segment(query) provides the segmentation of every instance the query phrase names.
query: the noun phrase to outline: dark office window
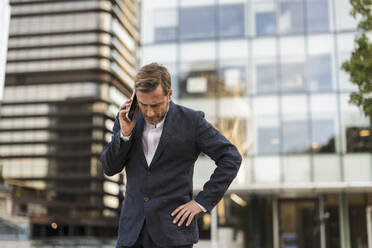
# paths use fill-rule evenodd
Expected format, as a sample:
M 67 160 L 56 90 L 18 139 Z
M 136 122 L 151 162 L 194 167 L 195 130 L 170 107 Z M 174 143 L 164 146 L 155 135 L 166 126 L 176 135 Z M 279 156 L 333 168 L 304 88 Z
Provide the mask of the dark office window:
M 304 77 L 304 65 L 305 64 L 301 63 L 283 64 L 285 63 L 281 64 L 281 88 L 282 92 L 289 93 L 301 93 L 305 91 L 306 87 Z
M 312 142 L 313 146 L 312 147 L 314 152 L 323 153 L 334 153 L 335 151 L 335 133 L 334 124 L 333 120 L 313 120 L 312 123 Z
M 329 0 L 307 0 L 306 2 L 307 16 L 306 14 L 307 20 L 307 26 L 308 32 L 322 32 L 327 31 L 329 30 L 328 1 Z
M 310 150 L 310 146 L 309 131 L 308 122 L 306 121 L 285 121 L 283 124 L 283 152 L 288 154 L 295 153 L 302 153 L 309 152 Z
M 346 130 L 347 147 L 347 151 L 348 153 L 359 152 L 369 152 L 369 154 L 372 150 L 372 128 L 370 127 L 348 127 Z
M 204 6 L 202 7 L 188 7 L 180 9 L 180 39 L 183 40 L 214 38 L 216 32 L 215 21 L 215 6 Z
M 217 74 L 215 69 L 209 69 L 211 70 L 191 71 L 186 73 L 182 73 L 179 80 L 179 89 L 178 94 L 180 99 L 188 97 L 211 97 L 216 96 L 217 90 Z
M 332 90 L 332 77 L 331 58 L 329 54 L 325 54 L 327 55 L 320 55 L 312 56 L 309 58 L 308 65 L 308 76 L 309 86 L 312 91 L 323 91 Z
M 283 0 L 281 1 L 280 2 L 280 12 L 279 21 L 280 33 L 285 34 L 302 33 L 304 30 L 304 24 L 303 5 L 302 0 L 301 1 L 297 0 Z
M 219 19 L 218 17 L 219 32 L 219 36 L 222 37 L 242 37 L 244 36 L 244 32 L 245 26 L 244 28 L 245 20 L 245 8 L 244 4 L 236 4 L 232 5 L 221 5 L 218 7 Z
M 259 155 L 268 154 L 278 154 L 280 151 L 280 138 L 279 128 L 271 127 L 267 127 L 265 128 L 259 128 L 258 131 L 258 153 Z
M 256 34 L 257 36 L 274 35 L 276 34 L 276 17 L 275 12 L 259 12 L 255 14 L 256 18 Z
M 274 64 L 266 64 L 264 65 L 257 65 L 256 68 L 256 72 L 257 92 L 258 94 L 267 93 L 273 93 L 277 92 L 278 88 L 277 77 L 277 66 Z

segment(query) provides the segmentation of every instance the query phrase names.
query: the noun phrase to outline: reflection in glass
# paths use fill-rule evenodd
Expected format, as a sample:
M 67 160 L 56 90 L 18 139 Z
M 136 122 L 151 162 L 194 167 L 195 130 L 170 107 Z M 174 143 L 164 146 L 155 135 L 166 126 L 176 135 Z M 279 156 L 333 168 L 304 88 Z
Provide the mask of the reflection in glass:
M 226 64 L 222 64 L 219 70 L 219 84 L 218 90 L 220 95 L 225 96 L 231 96 L 229 95 L 237 96 L 241 96 L 245 94 L 247 85 L 246 78 L 246 66 L 238 63 L 235 66 L 232 62 L 231 64 L 225 63 Z
M 324 54 L 326 55 L 316 55 L 310 56 L 308 63 L 308 78 L 309 86 L 312 91 L 322 91 L 331 90 L 332 88 L 332 75 L 331 62 L 331 58 L 329 54 Z
M 299 120 L 300 121 L 284 121 L 283 124 L 283 152 L 286 153 L 302 153 L 309 152 L 310 146 L 309 131 L 308 122 L 304 120 L 303 121 Z
M 217 90 L 217 81 L 216 68 L 214 63 L 195 63 L 189 65 L 189 68 L 184 68 L 181 75 L 180 79 L 179 88 L 179 98 L 194 97 L 211 97 L 216 96 Z
M 289 93 L 298 93 L 303 92 L 307 89 L 306 88 L 304 77 L 304 66 L 303 62 L 299 62 L 295 63 L 285 63 L 281 64 L 280 70 L 281 74 L 281 88 L 282 92 Z
M 323 120 L 313 120 L 311 124 L 312 126 L 312 149 L 314 152 L 323 153 L 334 153 L 335 151 L 335 138 L 334 121 L 330 119 L 327 119 Z
M 306 15 L 307 21 L 306 19 L 308 33 L 309 32 L 317 32 L 328 31 L 329 29 L 328 5 L 328 0 L 307 0 L 306 3 L 306 7 L 307 11 Z
M 281 0 L 280 3 L 280 8 L 279 25 L 280 33 L 283 34 L 302 33 L 304 30 L 304 24 L 303 5 L 302 0 L 301 1 L 297 0 Z
M 238 118 L 220 118 L 218 122 L 217 123 L 216 128 L 221 131 L 224 136 L 236 146 L 242 156 L 246 156 L 248 153 L 248 142 L 246 136 L 247 138 L 246 120 Z
M 215 6 L 202 6 L 198 7 L 185 7 L 180 9 L 180 39 L 183 40 L 198 39 L 207 38 L 211 38 L 215 37 L 216 30 L 215 23 Z
M 222 5 L 218 6 L 218 14 L 219 36 L 222 37 L 240 37 L 244 36 L 245 25 L 245 8 L 244 4 L 234 4 L 232 5 Z
M 256 70 L 257 76 L 256 74 L 257 92 L 258 94 L 267 93 L 276 93 L 278 89 L 277 76 L 277 65 L 275 64 L 258 64 L 260 65 L 256 65 Z
M 257 142 L 258 152 L 259 155 L 266 154 L 278 154 L 280 151 L 280 131 L 278 127 L 261 127 L 259 128 L 258 129 L 258 138 Z
M 256 1 L 254 7 L 255 5 L 255 27 L 256 35 L 258 36 L 271 35 L 275 35 L 277 30 L 276 23 L 276 7 L 274 3 L 272 2 L 267 2 L 263 3 Z

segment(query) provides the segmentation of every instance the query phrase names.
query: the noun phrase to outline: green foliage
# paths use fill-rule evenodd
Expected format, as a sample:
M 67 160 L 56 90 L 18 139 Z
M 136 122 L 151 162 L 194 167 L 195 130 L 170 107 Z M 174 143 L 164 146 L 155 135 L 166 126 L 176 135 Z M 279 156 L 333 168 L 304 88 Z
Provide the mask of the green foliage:
M 372 0 L 349 0 L 353 8 L 350 14 L 355 18 L 359 18 L 360 20 L 358 24 L 359 31 L 355 39 L 355 47 L 349 60 L 343 63 L 342 69 L 349 73 L 350 81 L 354 84 L 358 86 L 358 92 L 353 92 L 350 96 L 350 103 L 356 105 L 362 109 L 366 116 L 369 116 L 372 120 L 372 44 L 366 33 L 372 33 Z

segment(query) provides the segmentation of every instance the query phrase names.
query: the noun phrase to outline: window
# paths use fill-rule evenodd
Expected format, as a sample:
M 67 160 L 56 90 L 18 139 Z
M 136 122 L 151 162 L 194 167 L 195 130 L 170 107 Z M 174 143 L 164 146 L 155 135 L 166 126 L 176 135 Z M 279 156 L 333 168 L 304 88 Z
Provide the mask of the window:
M 285 63 L 281 64 L 281 88 L 282 92 L 289 93 L 295 93 L 304 92 L 306 88 L 305 82 L 304 79 L 304 64 L 300 62 L 296 62 L 298 63 Z
M 300 153 L 309 152 L 310 145 L 309 132 L 308 122 L 304 120 L 302 121 L 284 121 L 283 124 L 283 152 L 286 153 Z
M 323 120 L 313 120 L 312 123 L 312 149 L 314 152 L 323 153 L 334 153 L 335 151 L 335 135 L 334 124 L 333 120 L 327 119 Z
M 256 72 L 257 92 L 258 94 L 265 93 L 273 93 L 277 92 L 278 88 L 277 81 L 277 66 L 274 64 L 261 64 L 256 66 Z
M 301 1 L 295 0 L 296 1 L 290 0 L 284 0 L 280 1 L 280 9 L 279 24 L 280 32 L 281 34 L 285 34 L 302 33 L 304 30 L 304 24 L 303 5 L 302 0 Z
M 272 1 L 267 1 L 263 2 L 261 1 L 257 1 L 254 3 L 255 13 L 255 31 L 257 36 L 274 35 L 276 34 L 277 29 L 276 12 L 276 8 L 277 4 Z
M 219 94 L 224 96 L 226 95 L 241 96 L 245 94 L 246 90 L 246 67 L 243 65 L 232 65 L 224 64 L 226 65 L 222 65 L 219 71 L 219 83 L 219 89 L 218 87 Z
M 154 23 L 155 29 L 154 34 L 155 32 L 155 40 L 156 42 L 163 41 L 172 41 L 176 40 L 177 35 L 178 19 L 177 11 L 174 9 L 170 9 L 168 10 L 157 10 L 154 12 L 155 18 Z
M 329 29 L 328 7 L 328 0 L 308 0 L 306 1 L 307 7 L 307 12 L 306 16 L 307 20 L 307 28 L 308 32 L 321 32 L 328 31 Z
M 198 39 L 211 38 L 215 37 L 216 30 L 215 23 L 215 6 L 203 6 L 201 7 L 186 7 L 180 9 L 180 39 L 183 40 Z
M 308 63 L 308 78 L 310 90 L 315 91 L 322 91 L 331 90 L 332 88 L 332 78 L 331 59 L 330 55 L 326 54 L 327 55 L 316 55 L 310 56 Z
M 183 70 L 180 78 L 179 89 L 179 98 L 192 97 L 205 97 L 209 96 L 212 97 L 216 95 L 217 91 L 217 75 L 215 65 L 212 63 L 203 63 L 203 65 L 199 64 L 190 64 L 190 70 Z
M 347 151 L 348 153 L 357 152 L 366 152 L 370 153 L 372 149 L 372 128 L 370 127 L 357 127 L 353 126 L 355 127 L 348 127 L 346 130 L 347 147 Z
M 258 12 L 260 13 L 256 13 L 256 35 L 258 36 L 271 35 L 275 35 L 276 31 L 276 16 L 274 12 Z
M 236 4 L 232 5 L 221 5 L 218 7 L 219 19 L 218 17 L 219 32 L 219 36 L 222 37 L 240 37 L 244 36 L 244 32 L 245 28 L 244 26 L 245 22 L 245 8 L 244 4 Z
M 259 155 L 268 154 L 278 154 L 280 151 L 280 140 L 279 135 L 280 137 L 279 128 L 277 127 L 263 127 L 258 129 L 258 143 L 257 145 L 258 149 L 258 153 Z

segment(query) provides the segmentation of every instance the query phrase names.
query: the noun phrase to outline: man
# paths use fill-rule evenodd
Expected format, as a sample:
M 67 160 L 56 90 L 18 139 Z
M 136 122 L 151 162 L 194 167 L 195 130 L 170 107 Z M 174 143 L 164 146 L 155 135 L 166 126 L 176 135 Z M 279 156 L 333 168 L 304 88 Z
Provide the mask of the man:
M 135 79 L 135 89 L 138 107 L 131 122 L 126 117 L 133 100 L 129 100 L 121 106 L 114 125 L 112 140 L 105 148 L 100 158 L 105 175 L 111 176 L 121 172 L 125 167 L 127 179 L 125 198 L 120 217 L 117 247 L 143 247 L 147 248 L 166 247 L 190 247 L 198 241 L 198 231 L 195 216 L 203 211 L 210 211 L 220 200 L 235 177 L 241 164 L 241 157 L 235 146 L 230 143 L 223 135 L 204 119 L 204 114 L 173 103 L 172 99 L 171 78 L 166 68 L 156 63 L 152 63 L 141 68 Z M 193 174 L 194 164 L 201 152 L 206 154 L 214 160 L 217 166 L 210 179 L 204 186 L 202 190 L 193 201 Z

